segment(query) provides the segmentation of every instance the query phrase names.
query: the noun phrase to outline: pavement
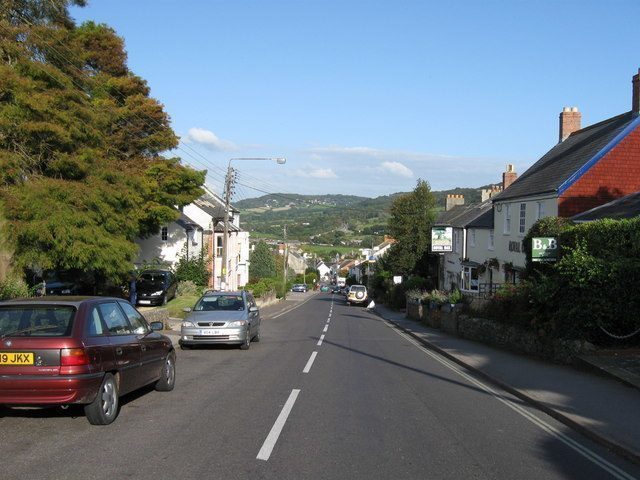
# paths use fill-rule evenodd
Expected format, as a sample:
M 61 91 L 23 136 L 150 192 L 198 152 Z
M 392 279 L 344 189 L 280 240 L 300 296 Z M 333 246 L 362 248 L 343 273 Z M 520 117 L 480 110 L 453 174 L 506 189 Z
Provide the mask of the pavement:
M 376 304 L 376 313 L 426 346 L 539 409 L 564 424 L 621 456 L 640 465 L 640 354 L 639 350 L 609 352 L 582 358 L 582 366 L 560 365 L 516 353 L 505 351 L 480 343 L 456 337 L 426 326 L 418 321 L 407 318 L 404 312 L 398 312 Z
M 417 340 L 426 347 L 439 353 L 493 384 L 525 401 L 574 430 L 636 464 L 640 464 L 640 351 L 604 351 L 600 355 L 583 356 L 581 366 L 560 365 L 517 353 L 501 350 L 488 345 L 456 337 L 426 326 L 418 321 L 407 318 L 404 312 L 394 311 L 382 305 L 376 305 L 374 312 Z M 293 309 L 312 298 L 312 291 L 303 298 L 295 297 L 261 309 L 262 320 L 274 318 Z M 177 346 L 181 319 L 170 319 L 171 330 L 166 332 Z

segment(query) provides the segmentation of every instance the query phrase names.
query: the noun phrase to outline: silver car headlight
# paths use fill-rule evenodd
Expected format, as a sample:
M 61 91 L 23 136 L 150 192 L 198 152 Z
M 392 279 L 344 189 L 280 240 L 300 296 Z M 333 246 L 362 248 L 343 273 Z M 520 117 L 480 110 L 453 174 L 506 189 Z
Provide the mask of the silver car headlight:
M 191 327 L 195 327 L 195 324 L 193 322 L 189 321 L 183 321 L 182 323 L 182 327 L 188 328 Z
M 152 293 L 151 292 L 151 296 L 159 296 L 163 294 L 163 292 L 161 289 L 160 291 L 156 291 Z
M 241 327 L 246 326 L 247 323 L 246 320 L 241 320 L 237 321 L 234 321 L 227 324 L 228 327 Z

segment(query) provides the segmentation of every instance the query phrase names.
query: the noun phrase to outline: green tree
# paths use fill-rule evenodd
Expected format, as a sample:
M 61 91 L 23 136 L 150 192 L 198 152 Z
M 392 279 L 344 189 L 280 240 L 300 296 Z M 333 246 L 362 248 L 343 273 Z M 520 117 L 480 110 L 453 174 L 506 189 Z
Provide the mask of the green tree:
M 77 27 L 68 14 L 68 5 L 84 5 L 84 0 L 0 0 L 0 210 L 7 222 L 3 231 L 13 252 L 13 262 L 17 268 L 59 268 L 89 270 L 104 278 L 118 279 L 128 271 L 137 252 L 134 239 L 157 232 L 160 225 L 174 220 L 180 215 L 177 209 L 201 195 L 205 174 L 182 165 L 179 159 L 162 157 L 161 153 L 177 146 L 178 141 L 161 104 L 150 96 L 146 82 L 128 70 L 123 42 L 110 27 L 89 22 Z
M 250 254 L 250 267 L 249 271 L 251 284 L 263 278 L 271 278 L 276 277 L 276 262 L 273 254 L 269 246 L 262 240 L 257 243 L 254 249 Z
M 413 192 L 400 196 L 394 200 L 390 209 L 390 217 L 387 229 L 389 233 L 396 241 L 390 248 L 388 253 L 385 257 L 385 268 L 397 274 L 412 274 L 420 262 L 424 262 L 431 242 L 431 228 L 436 218 L 435 207 L 435 199 L 427 182 L 419 179 Z

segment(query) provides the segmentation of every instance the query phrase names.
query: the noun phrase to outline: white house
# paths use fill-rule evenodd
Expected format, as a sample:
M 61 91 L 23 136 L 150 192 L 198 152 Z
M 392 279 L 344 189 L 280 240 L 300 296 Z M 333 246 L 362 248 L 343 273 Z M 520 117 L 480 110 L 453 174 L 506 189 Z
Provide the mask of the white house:
M 240 212 L 231 206 L 229 213 L 227 253 L 226 282 L 223 276 L 224 222 L 225 204 L 224 200 L 205 186 L 205 194 L 183 209 L 184 213 L 199 223 L 205 225 L 205 238 L 209 260 L 209 266 L 211 274 L 210 281 L 210 287 L 219 290 L 235 290 L 247 284 L 249 279 L 249 233 L 240 229 Z
M 201 254 L 204 240 L 204 227 L 181 212 L 180 217 L 175 222 L 162 226 L 159 233 L 143 239 L 138 239 L 136 242 L 139 247 L 139 253 L 134 263 L 137 268 L 142 268 L 147 264 L 163 265 L 169 268 L 173 268 L 181 257 L 189 258 Z
M 222 276 L 222 263 L 224 239 L 224 219 L 225 201 L 208 188 L 204 186 L 205 194 L 184 207 L 178 220 L 162 227 L 158 235 L 136 241 L 140 248 L 136 266 L 140 267 L 147 263 L 160 263 L 172 268 L 181 256 L 199 255 L 203 253 L 207 256 L 210 275 L 209 288 L 235 290 L 247 284 L 249 276 L 249 233 L 240 228 L 239 212 L 232 207 L 229 214 L 227 253 L 227 277 L 226 284 Z

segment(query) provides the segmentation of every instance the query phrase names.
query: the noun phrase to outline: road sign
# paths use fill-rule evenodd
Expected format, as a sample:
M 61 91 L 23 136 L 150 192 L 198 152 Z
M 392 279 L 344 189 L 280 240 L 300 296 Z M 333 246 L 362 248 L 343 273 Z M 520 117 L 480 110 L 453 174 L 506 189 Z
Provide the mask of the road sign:
M 532 262 L 555 262 L 558 258 L 558 242 L 556 237 L 534 237 L 532 240 Z

